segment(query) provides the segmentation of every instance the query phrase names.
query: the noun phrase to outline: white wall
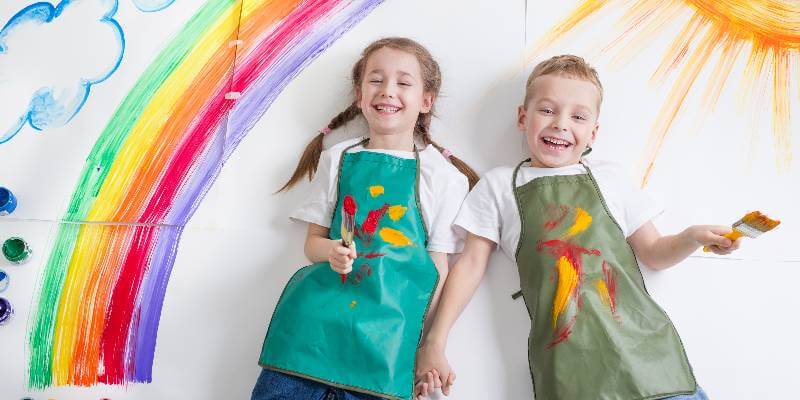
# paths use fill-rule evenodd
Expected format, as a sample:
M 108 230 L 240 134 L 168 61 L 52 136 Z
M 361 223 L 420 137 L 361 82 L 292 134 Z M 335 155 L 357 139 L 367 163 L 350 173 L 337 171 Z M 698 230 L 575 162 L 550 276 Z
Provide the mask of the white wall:
M 559 21 L 577 1 L 570 0 L 543 8 L 540 2 L 526 2 L 397 0 L 388 0 L 308 67 L 283 93 L 234 154 L 183 234 L 161 319 L 152 384 L 122 387 L 57 388 L 31 393 L 26 389 L 26 329 L 34 293 L 65 207 L 89 149 L 120 100 L 162 44 L 157 41 L 170 36 L 201 2 L 179 1 L 162 12 L 143 15 L 127 0 L 121 0 L 118 19 L 125 28 L 127 51 L 119 70 L 106 82 L 96 85 L 84 109 L 65 127 L 37 132 L 26 126 L 15 139 L 0 145 L 0 185 L 11 187 L 21 201 L 16 213 L 0 219 L 0 240 L 12 235 L 23 236 L 35 250 L 32 260 L 21 266 L 0 265 L 12 276 L 11 287 L 1 295 L 13 301 L 17 317 L 0 331 L 0 398 L 117 399 L 245 399 L 260 369 L 256 364 L 267 323 L 284 284 L 295 269 L 305 263 L 302 251 L 305 228 L 286 219 L 287 212 L 303 197 L 303 186 L 283 195 L 270 194 L 288 177 L 303 147 L 317 129 L 347 104 L 347 74 L 360 49 L 376 38 L 391 35 L 409 36 L 424 43 L 441 63 L 445 80 L 433 136 L 481 172 L 523 159 L 525 146 L 513 125 L 527 70 L 520 72 L 526 47 Z M 673 269 L 660 273 L 645 272 L 649 291 L 668 312 L 681 335 L 700 384 L 715 399 L 785 399 L 793 395 L 800 346 L 797 341 L 799 298 L 793 294 L 800 275 L 800 257 L 791 251 L 800 231 L 797 161 L 782 175 L 776 171 L 769 124 L 769 103 L 748 109 L 736 108 L 739 64 L 715 112 L 704 115 L 687 112 L 673 126 L 648 187 L 668 208 L 657 222 L 663 232 L 676 232 L 694 223 L 729 224 L 751 209 L 760 209 L 784 221 L 779 229 L 751 242 L 730 257 L 714 258 L 698 253 Z M 447 354 L 459 377 L 451 399 L 518 399 L 533 398 L 526 357 L 528 320 L 523 303 L 509 297 L 519 286 L 514 264 L 495 253 L 485 280 L 453 331 Z M 638 175 L 645 142 L 670 85 L 648 85 L 648 80 L 677 25 L 666 30 L 662 38 L 626 64 L 614 65 L 615 56 L 595 50 L 616 36 L 613 12 L 589 21 L 542 55 L 572 52 L 584 55 L 597 66 L 606 91 L 595 157 L 615 160 L 629 167 L 632 175 Z M 0 4 L 0 23 L 4 23 L 28 1 L 7 0 Z M 687 110 L 695 110 L 701 94 L 689 98 Z M 795 91 L 792 112 L 800 116 Z M 343 139 L 347 135 L 337 132 L 330 139 Z M 360 133 L 358 124 L 349 133 Z

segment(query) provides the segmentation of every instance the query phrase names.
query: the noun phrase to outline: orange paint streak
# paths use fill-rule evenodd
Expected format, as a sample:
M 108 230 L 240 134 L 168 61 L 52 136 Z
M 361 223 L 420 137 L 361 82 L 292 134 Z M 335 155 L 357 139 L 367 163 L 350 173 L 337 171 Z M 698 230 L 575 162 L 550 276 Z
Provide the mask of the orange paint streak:
M 555 330 L 557 327 L 558 318 L 567 307 L 571 299 L 577 298 L 578 293 L 577 289 L 578 287 L 579 277 L 577 269 L 569 260 L 565 255 L 558 259 L 556 266 L 558 274 L 558 280 L 556 292 L 554 296 L 552 311 L 552 325 Z
M 641 182 L 642 187 L 646 185 L 654 166 L 655 160 L 663 144 L 669 130 L 702 69 L 706 60 L 710 57 L 718 41 L 722 39 L 721 34 L 714 32 L 708 32 L 701 38 L 698 46 L 684 64 L 684 68 L 680 73 L 671 91 L 659 117 L 654 125 L 648 144 L 645 158 L 647 166 Z
M 783 0 L 762 0 L 758 1 L 726 0 L 685 0 L 687 4 L 695 8 L 698 12 L 707 18 L 714 21 L 717 26 L 725 26 L 727 31 L 740 35 L 742 39 L 761 43 L 768 47 L 775 47 L 800 49 L 800 6 L 797 1 Z
M 578 7 L 569 14 L 569 16 L 544 36 L 534 45 L 526 58 L 525 64 L 530 64 L 540 51 L 551 45 L 562 36 L 574 28 L 581 23 L 587 18 L 605 6 L 608 0 L 585 0 Z

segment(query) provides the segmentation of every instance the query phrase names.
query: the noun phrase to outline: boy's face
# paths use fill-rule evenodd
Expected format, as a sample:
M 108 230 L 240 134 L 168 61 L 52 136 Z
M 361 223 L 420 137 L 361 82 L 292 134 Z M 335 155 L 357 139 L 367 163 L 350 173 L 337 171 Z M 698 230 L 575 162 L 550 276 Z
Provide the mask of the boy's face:
M 548 167 L 553 168 L 576 164 L 587 147 L 592 145 L 599 127 L 598 122 L 599 91 L 592 82 L 556 75 L 542 75 L 534 80 L 530 89 L 533 94 L 527 105 L 520 106 L 518 110 L 518 127 L 525 134 L 531 155 L 531 164 L 535 167 Z

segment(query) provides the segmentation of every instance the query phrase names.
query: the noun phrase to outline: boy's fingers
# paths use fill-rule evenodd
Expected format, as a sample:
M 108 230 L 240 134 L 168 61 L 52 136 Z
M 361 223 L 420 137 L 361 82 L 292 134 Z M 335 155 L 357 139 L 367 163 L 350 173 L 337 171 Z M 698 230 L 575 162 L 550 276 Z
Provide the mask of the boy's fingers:
M 714 232 L 710 231 L 705 235 L 706 245 L 710 246 L 714 245 L 725 248 L 729 247 L 733 243 L 730 239 Z
M 438 387 L 442 387 L 442 382 L 439 375 L 438 370 L 434 369 L 432 372 L 432 383 L 434 388 Z
M 732 228 L 728 226 L 716 225 L 711 225 L 713 226 L 708 226 L 708 230 L 717 235 L 725 235 L 732 232 Z

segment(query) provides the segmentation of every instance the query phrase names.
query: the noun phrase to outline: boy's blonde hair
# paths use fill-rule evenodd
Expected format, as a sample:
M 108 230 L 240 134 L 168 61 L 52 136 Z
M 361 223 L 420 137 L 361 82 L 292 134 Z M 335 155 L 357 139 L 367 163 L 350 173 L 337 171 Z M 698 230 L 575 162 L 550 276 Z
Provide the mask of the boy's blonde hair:
M 540 62 L 532 71 L 527 80 L 525 97 L 523 107 L 527 105 L 532 96 L 532 86 L 535 79 L 541 76 L 553 74 L 570 78 L 585 80 L 595 85 L 598 90 L 599 95 L 598 104 L 598 112 L 602 103 L 603 95 L 603 88 L 596 70 L 582 58 L 574 55 L 567 54 L 551 57 L 550 59 Z

